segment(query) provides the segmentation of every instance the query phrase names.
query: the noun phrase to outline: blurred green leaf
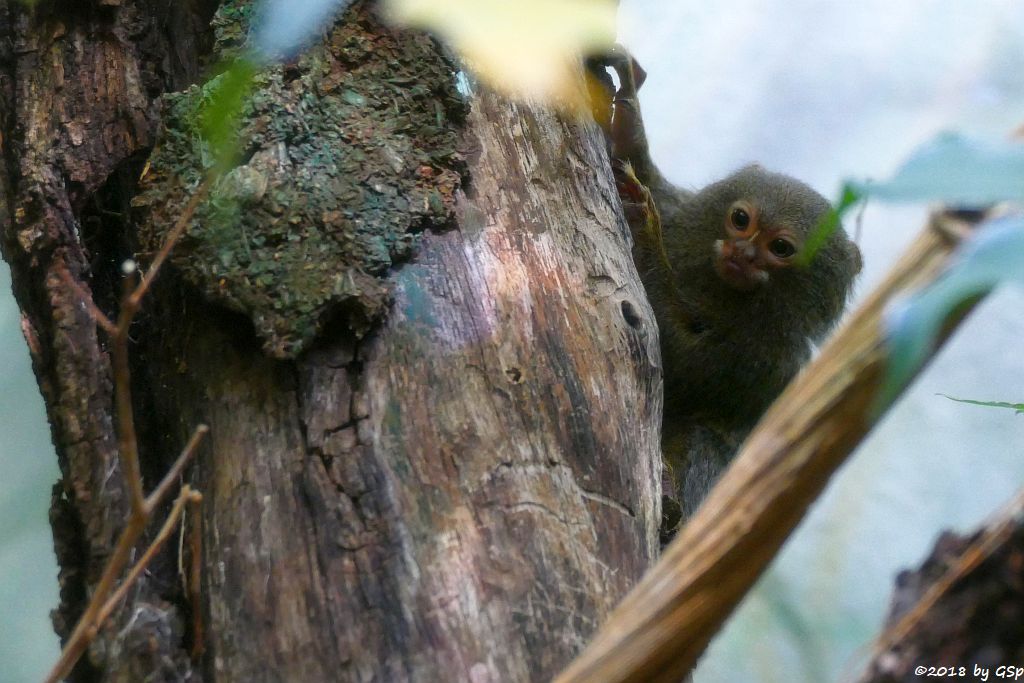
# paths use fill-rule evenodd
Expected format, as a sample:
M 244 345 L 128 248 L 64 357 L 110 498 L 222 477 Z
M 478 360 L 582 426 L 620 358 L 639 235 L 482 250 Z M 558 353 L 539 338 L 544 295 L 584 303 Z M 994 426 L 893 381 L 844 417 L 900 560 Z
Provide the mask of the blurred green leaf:
M 912 298 L 893 307 L 887 312 L 886 323 L 889 349 L 888 368 L 880 394 L 880 405 L 887 405 L 921 366 L 934 346 L 944 324 L 951 314 L 966 303 L 986 293 L 1005 280 L 1024 282 L 1024 216 L 1017 215 L 988 221 L 978 226 L 977 231 L 964 245 L 947 273 L 931 286 Z
M 1024 201 L 1024 144 L 1010 140 L 992 141 L 972 138 L 946 131 L 918 148 L 890 179 L 879 182 L 849 180 L 843 185 L 839 202 L 821 221 L 809 237 L 798 263 L 807 265 L 836 229 L 847 212 L 863 200 L 872 198 L 890 202 L 904 201 L 915 202 L 939 201 L 961 207 L 982 207 L 1002 201 Z
M 1009 140 L 993 141 L 971 138 L 956 133 L 946 132 L 918 148 L 890 179 L 880 183 L 858 182 L 849 184 L 855 192 L 885 201 L 938 201 L 959 206 L 979 207 L 1007 200 L 1024 201 L 1024 143 Z
M 810 264 L 817 252 L 827 241 L 830 236 L 839 228 L 842 219 L 849 210 L 864 199 L 864 194 L 850 183 L 845 183 L 842 188 L 840 200 L 820 221 L 808 237 L 796 263 L 805 266 Z
M 239 150 L 238 135 L 243 109 L 252 91 L 257 65 L 251 59 L 239 58 L 230 63 L 225 70 L 211 80 L 207 98 L 203 103 L 199 116 L 202 136 L 207 145 L 211 155 L 211 162 L 215 170 L 222 171 L 233 165 Z
M 1024 414 L 1024 403 L 1013 403 L 997 401 L 983 401 L 959 398 L 940 393 L 939 395 L 953 401 L 980 406 L 1012 409 L 1018 414 Z
M 793 592 L 793 586 L 787 582 L 778 571 L 770 571 L 762 578 L 756 594 L 764 600 L 766 609 L 774 622 L 772 630 L 778 629 L 798 655 L 803 671 L 797 680 L 824 681 L 830 679 L 825 653 L 829 636 L 826 620 L 800 609 L 801 599 Z M 783 680 L 792 680 L 798 677 L 790 675 Z

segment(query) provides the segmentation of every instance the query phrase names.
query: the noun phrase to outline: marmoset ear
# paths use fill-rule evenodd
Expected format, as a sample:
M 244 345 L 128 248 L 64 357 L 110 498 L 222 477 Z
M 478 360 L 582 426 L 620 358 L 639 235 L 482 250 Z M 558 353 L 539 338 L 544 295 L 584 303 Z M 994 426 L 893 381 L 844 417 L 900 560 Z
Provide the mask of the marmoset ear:
M 861 272 L 863 265 L 863 260 L 861 252 L 857 244 L 850 239 L 846 239 L 845 247 L 849 261 L 853 264 L 853 275 L 857 275 Z
M 629 55 L 629 62 L 632 73 L 633 80 L 635 88 L 638 91 L 642 86 L 646 80 L 647 76 L 647 72 L 643 68 L 632 55 Z

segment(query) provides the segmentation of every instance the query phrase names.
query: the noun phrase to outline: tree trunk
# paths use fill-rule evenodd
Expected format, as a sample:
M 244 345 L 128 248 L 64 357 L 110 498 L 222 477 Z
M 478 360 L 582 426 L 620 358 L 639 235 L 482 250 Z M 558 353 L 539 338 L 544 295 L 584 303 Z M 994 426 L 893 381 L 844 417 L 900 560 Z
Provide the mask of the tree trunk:
M 164 681 L 548 680 L 570 661 L 614 605 L 655 559 L 660 499 L 659 422 L 661 416 L 657 330 L 629 255 L 629 240 L 597 128 L 533 105 L 514 104 L 484 90 L 467 95 L 462 117 L 447 112 L 455 85 L 444 51 L 424 36 L 383 27 L 366 7 L 357 5 L 340 18 L 314 56 L 271 68 L 258 80 L 254 107 L 287 110 L 311 123 L 300 137 L 259 125 L 281 121 L 256 116 L 244 121 L 245 171 L 233 171 L 220 192 L 246 182 L 244 215 L 226 224 L 232 244 L 251 256 L 271 242 L 233 226 L 286 223 L 307 230 L 278 239 L 269 285 L 250 277 L 256 261 L 221 278 L 215 270 L 240 259 L 210 248 L 210 220 L 199 220 L 145 305 L 133 361 L 135 407 L 147 485 L 153 485 L 199 421 L 212 433 L 188 477 L 204 493 L 201 608 L 206 628 L 201 661 L 191 662 L 176 547 L 169 548 L 100 635 L 74 680 L 140 680 L 158 670 Z M 108 1 L 31 7 L 0 0 L 0 217 L 26 332 L 64 476 L 53 495 L 54 536 L 61 568 L 62 601 L 54 625 L 66 638 L 126 516 L 111 413 L 111 377 L 104 341 L 64 271 L 91 291 L 102 310 L 116 309 L 119 262 L 138 250 L 141 261 L 181 202 L 199 168 L 171 168 L 178 103 L 158 97 L 201 80 L 199 64 L 233 50 L 229 4 L 213 19 L 213 8 L 198 3 Z M 312 151 L 333 150 L 342 196 L 334 214 L 322 206 Z M 301 110 L 316 91 L 316 110 L 343 117 L 342 136 L 321 136 L 313 109 Z M 348 229 L 348 251 L 317 260 L 307 250 Z M 407 71 L 448 74 L 449 93 L 403 81 Z M 393 103 L 375 100 L 374 83 L 399 83 Z M 293 293 L 327 277 L 333 289 L 316 293 L 315 302 Z M 309 279 L 287 279 L 296 244 Z M 457 152 L 424 151 L 450 132 Z M 388 145 L 374 143 L 384 126 L 374 112 L 389 110 Z M 423 103 L 433 97 L 437 123 L 422 123 Z M 157 144 L 140 190 L 139 171 Z

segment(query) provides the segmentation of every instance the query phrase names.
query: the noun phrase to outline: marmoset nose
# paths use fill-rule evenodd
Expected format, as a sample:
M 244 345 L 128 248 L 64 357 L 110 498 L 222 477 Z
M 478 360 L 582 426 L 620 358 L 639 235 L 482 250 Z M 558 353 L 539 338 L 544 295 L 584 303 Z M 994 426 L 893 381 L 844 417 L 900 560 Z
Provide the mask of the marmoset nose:
M 738 239 L 733 242 L 733 256 L 742 258 L 748 261 L 752 261 L 756 254 L 756 248 L 753 243 L 746 239 Z

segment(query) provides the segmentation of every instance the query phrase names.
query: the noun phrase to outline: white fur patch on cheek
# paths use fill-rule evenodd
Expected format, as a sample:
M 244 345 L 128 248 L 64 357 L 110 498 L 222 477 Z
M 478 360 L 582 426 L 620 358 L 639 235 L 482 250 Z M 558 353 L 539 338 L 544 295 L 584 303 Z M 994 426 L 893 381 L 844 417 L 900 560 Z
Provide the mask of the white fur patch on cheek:
M 754 276 L 756 280 L 760 283 L 766 283 L 769 281 L 770 277 L 769 273 L 764 270 L 758 270 Z
M 714 242 L 713 246 L 713 250 L 716 256 L 721 256 L 723 252 L 724 246 L 724 240 L 720 239 Z

